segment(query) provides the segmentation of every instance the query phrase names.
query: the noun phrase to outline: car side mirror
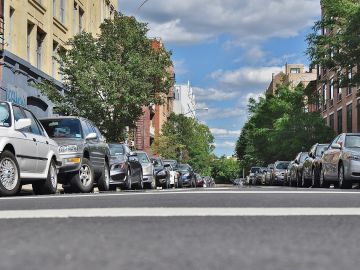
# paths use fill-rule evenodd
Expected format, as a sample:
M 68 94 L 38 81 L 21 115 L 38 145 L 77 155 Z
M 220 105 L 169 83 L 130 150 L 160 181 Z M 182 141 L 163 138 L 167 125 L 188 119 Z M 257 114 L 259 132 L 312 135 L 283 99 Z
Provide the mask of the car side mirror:
M 332 149 L 336 149 L 341 150 L 341 148 L 342 148 L 340 144 L 336 143 L 331 146 Z
M 92 140 L 97 139 L 97 134 L 95 133 L 91 133 L 86 136 L 86 140 Z
M 31 119 L 27 119 L 29 118 L 25 119 L 20 119 L 15 122 L 15 129 L 18 130 L 19 130 L 30 127 L 31 125 Z

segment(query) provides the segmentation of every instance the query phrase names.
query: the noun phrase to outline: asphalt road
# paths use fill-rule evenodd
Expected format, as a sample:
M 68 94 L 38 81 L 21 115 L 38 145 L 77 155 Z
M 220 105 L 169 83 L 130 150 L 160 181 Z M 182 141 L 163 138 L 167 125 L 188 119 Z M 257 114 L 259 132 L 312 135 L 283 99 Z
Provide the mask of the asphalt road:
M 15 269 L 37 270 L 42 269 L 85 269 L 89 270 L 110 269 L 162 270 L 205 269 L 289 270 L 298 269 L 315 270 L 319 269 L 334 270 L 358 269 L 360 258 L 360 190 L 343 191 L 335 190 L 280 188 L 250 188 L 197 189 L 162 191 L 108 193 L 84 195 L 24 196 L 0 199 L 0 270 Z

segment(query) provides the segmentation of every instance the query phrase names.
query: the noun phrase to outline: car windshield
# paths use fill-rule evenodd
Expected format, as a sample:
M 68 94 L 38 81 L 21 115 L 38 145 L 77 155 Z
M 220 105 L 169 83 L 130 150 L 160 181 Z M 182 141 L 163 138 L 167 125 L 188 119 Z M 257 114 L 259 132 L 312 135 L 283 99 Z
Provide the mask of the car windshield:
M 260 170 L 261 169 L 257 167 L 255 168 L 251 168 L 251 173 L 258 173 Z
M 284 170 L 288 168 L 289 162 L 281 162 L 276 165 L 276 169 Z
M 304 162 L 305 160 L 308 156 L 308 154 L 306 153 L 302 153 L 300 156 L 300 163 Z
M 11 121 L 10 110 L 8 104 L 4 102 L 1 102 L 0 105 L 0 126 L 5 127 L 10 127 L 11 125 Z
M 142 152 L 138 153 L 137 154 L 138 159 L 141 164 L 145 164 L 150 163 L 150 161 L 148 157 L 145 153 L 140 153 Z
M 116 155 L 123 155 L 125 154 L 124 147 L 122 145 L 118 144 L 109 144 L 110 151 L 111 155 L 115 156 Z
M 154 167 L 159 168 L 157 167 L 162 167 L 163 165 L 160 159 L 155 159 L 157 158 L 151 160 L 154 162 Z
M 348 135 L 347 137 L 346 135 L 345 146 L 345 147 L 350 148 L 360 148 L 360 136 L 358 135 Z
M 50 138 L 64 138 L 79 139 L 83 138 L 83 136 L 80 121 L 79 119 L 74 119 L 68 118 L 70 119 L 57 119 L 45 120 L 41 120 L 41 122 Z
M 328 146 L 326 145 L 322 145 L 324 146 L 318 146 L 316 150 L 316 155 L 317 157 L 321 157 L 323 152 L 325 151 Z
M 164 160 L 164 162 L 163 160 L 164 164 L 169 164 L 174 168 L 176 168 L 177 164 L 177 161 L 173 160 Z
M 179 171 L 182 172 L 186 172 L 190 171 L 190 169 L 188 165 L 179 165 L 178 168 Z

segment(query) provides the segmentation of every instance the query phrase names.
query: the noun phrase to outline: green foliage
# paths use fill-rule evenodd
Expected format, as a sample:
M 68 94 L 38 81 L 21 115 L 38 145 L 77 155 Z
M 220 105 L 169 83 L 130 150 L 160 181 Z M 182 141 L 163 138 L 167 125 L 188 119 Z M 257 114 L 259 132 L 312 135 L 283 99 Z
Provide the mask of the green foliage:
M 309 150 L 312 145 L 316 143 L 325 143 L 330 142 L 334 135 L 332 129 L 326 126 L 319 113 L 316 112 L 312 113 L 306 111 L 306 102 L 307 98 L 302 87 L 298 87 L 290 91 L 289 86 L 284 85 L 279 87 L 278 91 L 276 95 L 263 98 L 258 102 L 250 101 L 249 105 L 251 114 L 250 118 L 243 128 L 236 145 L 236 152 L 237 156 L 240 161 L 240 167 L 248 170 L 252 165 L 265 166 L 277 160 L 292 160 L 298 152 Z
M 210 165 L 212 158 L 212 152 L 214 149 L 213 145 L 214 139 L 208 127 L 191 118 L 189 118 L 183 115 L 178 115 L 172 114 L 168 120 L 164 125 L 162 129 L 162 135 L 156 138 L 153 148 L 153 151 L 164 158 L 175 159 L 182 163 L 188 163 L 198 172 L 204 175 L 210 175 Z
M 360 0 L 322 0 L 323 9 L 324 11 L 321 20 L 316 22 L 313 28 L 313 32 L 307 37 L 308 45 L 307 53 L 313 64 L 320 65 L 322 68 L 338 70 L 337 78 L 341 82 L 341 87 L 345 87 L 350 83 L 360 83 L 360 74 L 354 74 L 350 81 L 347 75 L 347 70 L 357 66 L 360 62 Z
M 124 139 L 125 126 L 133 127 L 136 121 L 142 114 L 142 107 L 152 104 L 158 104 L 162 102 L 161 93 L 167 93 L 173 84 L 173 79 L 167 69 L 172 65 L 169 52 L 162 48 L 154 50 L 151 45 L 151 41 L 146 37 L 148 30 L 147 25 L 139 22 L 133 17 L 129 17 L 116 13 L 114 20 L 106 20 L 101 26 L 101 32 L 97 38 L 89 33 L 84 32 L 76 36 L 68 42 L 69 51 L 59 51 L 60 71 L 63 77 L 64 92 L 60 92 L 55 86 L 53 82 L 44 82 L 36 86 L 55 104 L 57 112 L 64 115 L 76 115 L 85 117 L 93 121 L 102 130 L 109 141 L 120 141 Z
M 230 183 L 232 179 L 233 180 L 239 177 L 239 162 L 235 159 L 231 158 L 229 159 L 224 156 L 219 159 L 214 159 L 211 165 L 211 176 L 215 179 L 216 183 Z

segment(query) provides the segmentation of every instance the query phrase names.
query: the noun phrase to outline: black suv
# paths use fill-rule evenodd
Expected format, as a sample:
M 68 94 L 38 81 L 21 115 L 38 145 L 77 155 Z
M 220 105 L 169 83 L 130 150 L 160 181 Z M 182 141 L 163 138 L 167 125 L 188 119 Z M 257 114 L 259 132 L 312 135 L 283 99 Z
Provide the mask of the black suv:
M 71 117 L 58 117 L 42 119 L 40 120 L 48 135 L 58 143 L 59 147 L 59 153 L 62 158 L 62 166 L 59 171 L 58 177 L 59 183 L 63 184 L 64 190 L 68 192 L 91 192 L 96 185 L 100 191 L 105 191 L 109 190 L 110 178 L 110 171 L 109 167 L 110 155 L 110 151 L 105 139 L 102 135 L 99 130 L 92 122 L 87 119 L 79 117 Z

